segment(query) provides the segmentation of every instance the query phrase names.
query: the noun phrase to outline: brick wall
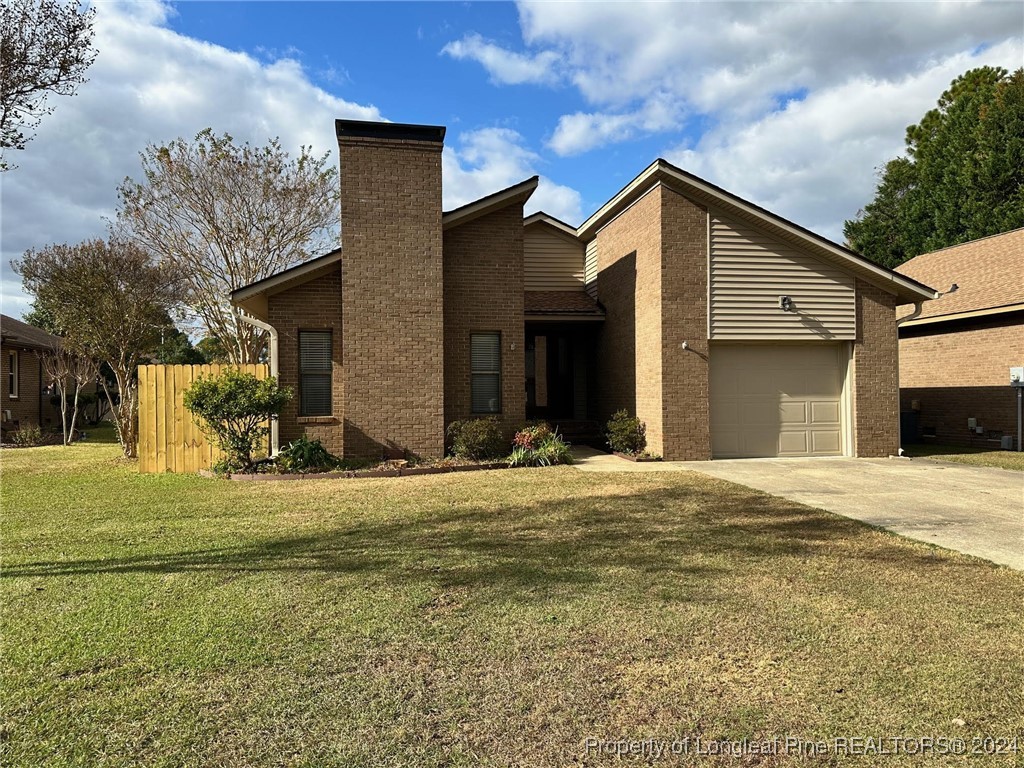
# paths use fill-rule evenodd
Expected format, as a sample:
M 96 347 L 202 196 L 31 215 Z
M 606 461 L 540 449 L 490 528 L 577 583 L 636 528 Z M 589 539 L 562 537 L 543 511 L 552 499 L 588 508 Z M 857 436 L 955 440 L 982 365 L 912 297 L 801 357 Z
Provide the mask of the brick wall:
M 935 442 L 994 447 L 988 442 L 1004 434 L 1016 436 L 1016 392 L 1009 385 L 1009 367 L 1024 364 L 1024 325 L 1021 315 L 962 323 L 948 323 L 904 328 L 899 341 L 901 410 L 910 411 L 915 400 L 919 404 L 919 426 L 935 430 Z M 967 418 L 975 418 L 985 431 L 983 435 L 971 434 L 967 428 Z
M 607 311 L 598 339 L 597 368 L 599 393 L 597 399 L 598 417 L 602 424 L 617 410 L 624 409 L 644 421 L 647 428 L 648 451 L 663 453 L 662 412 L 661 275 L 661 230 L 662 206 L 661 187 L 655 187 L 598 232 L 598 299 Z
M 38 426 L 47 431 L 54 428 L 60 429 L 59 415 L 49 403 L 47 395 L 43 406 L 43 419 L 41 424 L 40 413 L 41 387 L 40 362 L 34 350 L 20 349 L 3 345 L 0 363 L 0 394 L 0 409 L 11 411 L 12 420 L 18 422 L 17 429 Z M 12 349 L 18 351 L 18 398 L 10 398 L 9 375 L 9 353 Z M 4 430 L 15 429 L 14 425 L 4 422 Z
M 662 275 L 663 455 L 668 460 L 705 460 L 711 458 L 709 402 L 709 346 L 707 332 L 707 210 L 672 190 L 662 188 L 662 242 L 663 262 Z M 682 341 L 687 341 L 688 350 L 681 348 Z
M 332 273 L 309 281 L 269 297 L 269 322 L 279 333 L 279 383 L 292 388 L 294 396 L 282 411 L 279 424 L 279 436 L 281 447 L 305 433 L 312 439 L 318 438 L 329 451 L 340 456 L 345 454 L 343 418 L 344 414 L 344 370 L 342 362 L 342 314 L 341 269 L 339 265 Z M 300 396 L 298 346 L 299 330 L 332 330 L 332 417 L 303 418 L 299 416 Z
M 508 436 L 523 424 L 525 417 L 523 238 L 523 207 L 520 202 L 446 231 L 443 236 L 444 272 L 444 341 L 445 423 L 477 416 L 471 413 L 470 334 L 476 331 L 499 331 L 501 335 L 501 412 L 498 416 Z
M 899 447 L 898 396 L 898 347 L 895 320 L 895 296 L 861 280 L 856 281 L 857 338 L 853 346 L 852 374 L 854 383 L 853 396 L 855 454 L 860 457 L 883 457 L 897 453 Z
M 405 450 L 427 458 L 443 454 L 443 326 L 441 196 L 441 141 L 339 137 L 343 252 L 342 291 L 345 321 L 343 331 L 345 455 L 377 457 L 385 447 Z
M 659 184 L 598 233 L 598 297 L 608 314 L 600 334 L 598 356 L 599 418 L 603 421 L 621 407 L 643 420 L 647 426 L 648 450 L 670 460 L 701 460 L 710 458 L 708 351 L 706 311 L 707 275 L 706 271 L 707 211 L 679 194 Z M 680 348 L 683 341 L 688 341 L 688 350 Z

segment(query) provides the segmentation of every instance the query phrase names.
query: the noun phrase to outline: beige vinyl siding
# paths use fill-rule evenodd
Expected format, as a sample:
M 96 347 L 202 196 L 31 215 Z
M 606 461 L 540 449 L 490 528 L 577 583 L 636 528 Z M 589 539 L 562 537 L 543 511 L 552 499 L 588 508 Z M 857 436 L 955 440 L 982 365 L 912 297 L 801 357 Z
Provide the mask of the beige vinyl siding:
M 851 340 L 855 338 L 855 279 L 845 272 L 789 245 L 774 239 L 747 223 L 725 217 L 712 210 L 710 238 L 709 328 L 711 338 L 717 340 Z M 779 296 L 791 296 L 793 311 L 785 312 L 779 308 Z
M 528 291 L 556 291 L 579 290 L 583 288 L 584 253 L 582 244 L 544 224 L 535 224 L 524 229 L 524 288 Z
M 585 251 L 584 280 L 585 288 L 589 295 L 596 300 L 597 296 L 597 278 L 598 270 L 597 237 L 587 243 Z

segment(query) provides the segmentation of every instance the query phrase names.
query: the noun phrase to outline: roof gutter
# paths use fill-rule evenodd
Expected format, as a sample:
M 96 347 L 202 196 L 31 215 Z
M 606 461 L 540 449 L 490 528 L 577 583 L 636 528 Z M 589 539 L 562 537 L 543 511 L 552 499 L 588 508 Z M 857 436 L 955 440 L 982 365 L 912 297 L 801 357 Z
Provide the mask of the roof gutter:
M 279 359 L 278 332 L 273 326 L 238 309 L 237 315 L 240 320 L 268 333 L 269 337 L 269 365 L 271 377 L 277 380 L 279 372 L 278 363 Z M 271 420 L 270 431 L 270 457 L 276 457 L 279 452 L 279 419 L 275 417 Z

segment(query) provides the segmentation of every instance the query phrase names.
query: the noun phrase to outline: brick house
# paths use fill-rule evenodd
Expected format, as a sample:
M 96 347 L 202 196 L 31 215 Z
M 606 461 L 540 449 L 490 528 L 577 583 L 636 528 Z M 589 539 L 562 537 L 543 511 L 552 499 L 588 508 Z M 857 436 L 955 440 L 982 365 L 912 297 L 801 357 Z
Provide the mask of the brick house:
M 5 433 L 31 427 L 41 427 L 45 432 L 56 426 L 58 417 L 57 410 L 50 402 L 50 394 L 45 389 L 48 383 L 38 353 L 52 349 L 60 342 L 59 338 L 31 325 L 6 315 L 0 315 L 0 401 L 0 426 Z
M 544 214 L 523 215 L 523 206 L 539 183 L 536 177 L 451 211 L 441 209 L 441 156 L 444 127 L 339 121 L 342 232 L 340 249 L 233 292 L 232 302 L 277 331 L 279 379 L 299 393 L 279 421 L 281 443 L 306 433 L 344 456 L 377 456 L 386 451 L 405 451 L 429 458 L 443 454 L 445 425 L 470 416 L 495 415 L 509 433 L 530 418 L 545 418 L 567 430 L 601 423 L 622 407 L 647 422 L 649 450 L 671 460 L 742 456 L 838 455 L 885 456 L 898 450 L 896 305 L 935 297 L 932 290 L 658 159 L 578 227 Z
M 901 410 L 916 413 L 922 439 L 943 443 L 968 444 L 999 448 L 1002 436 L 1016 436 L 1016 391 L 1010 386 L 1009 367 L 1024 366 L 1024 228 L 920 255 L 898 267 L 897 272 L 946 291 L 955 283 L 957 290 L 925 303 L 915 315 L 913 305 L 899 308 Z M 968 419 L 974 419 L 975 429 L 968 429 Z

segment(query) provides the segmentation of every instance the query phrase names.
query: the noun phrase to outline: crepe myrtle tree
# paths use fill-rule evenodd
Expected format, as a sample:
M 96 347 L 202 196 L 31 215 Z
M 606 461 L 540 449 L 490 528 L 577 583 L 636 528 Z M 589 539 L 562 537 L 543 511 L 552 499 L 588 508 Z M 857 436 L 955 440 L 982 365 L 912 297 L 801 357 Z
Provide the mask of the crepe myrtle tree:
M 58 340 L 44 350 L 37 353 L 44 371 L 53 384 L 60 405 L 63 443 L 67 446 L 73 441 L 84 388 L 99 376 L 99 365 L 93 358 L 69 347 L 62 340 Z
M 269 434 L 269 422 L 277 417 L 292 395 L 290 389 L 280 387 L 274 377 L 259 379 L 254 375 L 231 367 L 216 376 L 198 378 L 183 396 L 184 406 L 200 418 L 202 430 L 214 441 L 226 456 L 215 469 L 223 471 L 252 472 L 258 464 L 255 458 L 260 442 Z
M 73 95 L 79 86 L 86 81 L 85 72 L 95 60 L 96 51 L 93 47 L 95 9 L 75 0 L 4 0 L 0 5 L 0 172 L 12 168 L 3 156 L 9 150 L 24 150 L 43 117 L 53 111 L 47 100 L 49 95 Z
M 155 262 L 149 254 L 131 243 L 116 239 L 107 241 L 96 239 L 73 245 L 60 244 L 27 251 L 22 258 L 12 262 L 12 266 L 22 278 L 25 290 L 33 296 L 35 309 L 46 313 L 63 333 L 63 344 L 67 350 L 105 363 L 113 375 L 117 388 L 113 392 L 106 376 L 100 377 L 125 458 L 137 457 L 138 417 L 137 366 L 158 343 L 161 324 L 180 301 L 180 279 L 171 267 Z
M 141 152 L 142 179 L 126 178 L 118 190 L 120 201 L 116 223 L 118 231 L 165 263 L 174 265 L 186 281 L 186 302 L 205 328 L 205 336 L 219 340 L 231 364 L 257 363 L 267 344 L 264 332 L 241 320 L 239 311 L 223 301 L 234 290 L 301 263 L 335 245 L 340 214 L 338 173 L 329 164 L 329 155 L 315 156 L 310 148 L 303 146 L 293 159 L 275 138 L 263 147 L 237 143 L 230 135 L 216 135 L 208 127 L 190 140 L 179 138 L 166 144 L 151 144 Z

